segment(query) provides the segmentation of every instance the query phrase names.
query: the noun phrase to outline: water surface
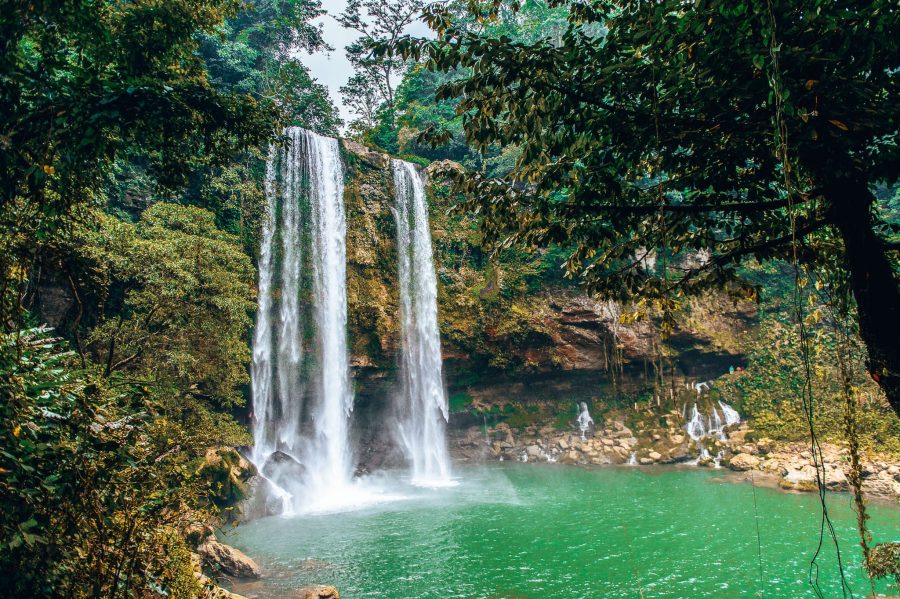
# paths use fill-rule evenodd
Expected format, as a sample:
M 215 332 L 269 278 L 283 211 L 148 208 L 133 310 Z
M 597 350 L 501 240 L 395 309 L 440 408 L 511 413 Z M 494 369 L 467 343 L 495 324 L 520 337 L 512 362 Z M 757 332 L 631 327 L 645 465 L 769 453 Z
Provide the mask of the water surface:
M 458 470 L 459 486 L 432 490 L 411 488 L 400 481 L 387 481 L 395 499 L 353 512 L 262 519 L 229 532 L 223 539 L 254 557 L 269 575 L 252 590 L 260 597 L 286 597 L 290 588 L 316 583 L 337 585 L 343 599 L 369 598 L 412 599 L 482 598 L 719 597 L 794 597 L 816 596 L 808 581 L 809 563 L 819 539 L 820 507 L 815 494 L 790 494 L 745 483 L 730 483 L 727 472 L 701 469 L 582 468 L 547 465 L 502 464 L 494 466 Z M 838 533 L 847 576 L 856 597 L 872 591 L 861 570 L 855 524 L 849 495 L 831 494 L 828 505 Z M 871 506 L 871 528 L 877 541 L 900 540 L 900 509 L 888 504 Z M 818 583 L 825 597 L 841 596 L 834 549 L 826 540 L 819 562 Z

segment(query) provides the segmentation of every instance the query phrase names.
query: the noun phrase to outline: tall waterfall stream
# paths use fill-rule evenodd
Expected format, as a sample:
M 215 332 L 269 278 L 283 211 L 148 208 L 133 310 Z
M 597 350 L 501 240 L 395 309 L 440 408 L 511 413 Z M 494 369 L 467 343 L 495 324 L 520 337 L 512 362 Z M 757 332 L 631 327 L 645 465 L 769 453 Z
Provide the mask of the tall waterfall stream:
M 412 164 L 394 159 L 392 163 L 396 204 L 394 211 L 397 228 L 398 264 L 403 342 L 402 353 L 403 389 L 398 406 L 398 434 L 412 467 L 413 481 L 424 486 L 447 484 L 450 480 L 450 468 L 445 436 L 445 424 L 448 418 L 448 407 L 443 385 L 441 352 L 437 308 L 437 286 L 433 260 L 424 181 Z

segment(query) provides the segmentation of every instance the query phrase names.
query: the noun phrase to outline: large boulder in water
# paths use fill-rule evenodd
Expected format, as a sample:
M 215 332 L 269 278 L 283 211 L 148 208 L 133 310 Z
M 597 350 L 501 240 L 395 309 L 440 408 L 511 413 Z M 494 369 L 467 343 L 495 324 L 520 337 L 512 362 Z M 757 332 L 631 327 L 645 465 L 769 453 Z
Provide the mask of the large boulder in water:
M 306 473 L 306 467 L 290 455 L 281 451 L 274 451 L 266 460 L 262 468 L 262 473 L 275 484 L 282 488 L 289 488 L 291 483 L 295 483 L 303 478 Z
M 226 522 L 234 521 L 241 523 L 268 516 L 277 515 L 283 512 L 283 503 L 270 483 L 264 478 L 260 476 L 255 476 L 248 481 L 249 495 L 248 499 L 241 503 L 236 510 L 226 512 Z

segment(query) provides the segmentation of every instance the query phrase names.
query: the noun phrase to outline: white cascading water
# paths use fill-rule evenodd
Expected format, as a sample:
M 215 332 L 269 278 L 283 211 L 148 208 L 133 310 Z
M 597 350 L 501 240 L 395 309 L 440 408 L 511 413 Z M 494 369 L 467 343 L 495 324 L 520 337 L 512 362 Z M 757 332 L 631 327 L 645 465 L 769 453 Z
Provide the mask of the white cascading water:
M 726 439 L 725 430 L 730 425 L 740 423 L 741 419 L 739 413 L 726 403 L 718 401 L 724 417 L 724 422 L 714 405 L 711 414 L 704 417 L 700 412 L 696 403 L 692 406 L 690 418 L 685 424 L 685 430 L 690 438 L 695 441 L 700 452 L 699 458 L 691 463 L 697 464 L 701 461 L 712 460 L 717 469 L 725 452 L 720 451 L 715 458 L 711 456 L 707 448 L 702 445 L 701 440 L 707 437 L 715 436 L 724 441 Z M 685 416 L 687 406 L 685 404 Z
M 265 181 L 265 194 L 267 202 L 267 216 L 262 223 L 259 265 L 258 306 L 252 351 L 251 378 L 251 387 L 253 407 L 253 415 L 252 420 L 254 432 L 253 462 L 261 465 L 275 445 L 272 435 L 272 429 L 268 424 L 272 418 L 273 405 L 272 378 L 273 374 L 272 353 L 272 296 L 271 289 L 273 276 L 272 267 L 272 250 L 275 227 L 276 210 L 275 185 L 275 148 L 270 148 Z
M 295 453 L 299 450 L 298 443 L 300 439 L 300 412 L 303 396 L 300 379 L 300 371 L 303 352 L 301 331 L 300 288 L 302 223 L 300 202 L 303 189 L 302 173 L 298 167 L 306 158 L 304 145 L 299 129 L 289 129 L 290 145 L 283 151 L 280 176 L 282 193 L 281 204 L 281 221 L 278 227 L 281 239 L 281 274 L 278 313 L 279 326 L 276 343 L 277 400 L 280 410 L 277 429 L 279 445 L 288 453 Z
M 411 466 L 414 483 L 425 487 L 450 483 L 450 462 L 446 445 L 445 428 L 448 417 L 448 404 L 443 385 L 441 352 L 437 310 L 437 286 L 423 176 L 408 162 L 392 160 L 395 200 L 394 214 L 397 227 L 398 266 L 402 328 L 402 363 L 403 387 L 397 404 L 398 436 Z
M 259 265 L 259 293 L 256 329 L 254 334 L 252 376 L 254 449 L 252 459 L 262 472 L 275 451 L 285 454 L 271 467 L 282 472 L 279 485 L 270 480 L 275 494 L 285 502 L 285 513 L 309 502 L 310 498 L 327 502 L 351 481 L 352 459 L 349 441 L 348 420 L 352 406 L 347 345 L 346 257 L 345 238 L 346 225 L 343 204 L 343 170 L 338 141 L 291 126 L 284 132 L 290 143 L 283 149 L 270 151 L 265 184 L 269 218 L 263 223 Z M 301 302 L 304 243 L 308 237 L 312 270 L 312 301 L 317 346 L 303 353 L 304 322 Z M 303 409 L 304 386 L 300 375 L 308 358 L 314 365 L 309 370 L 316 384 L 312 411 L 312 438 L 303 437 Z M 304 235 L 303 214 L 309 206 L 309 235 Z
M 726 403 L 719 401 L 719 404 L 722 410 L 725 420 L 726 426 L 737 424 L 741 422 L 741 417 L 737 410 L 734 409 Z
M 307 464 L 315 490 L 338 489 L 349 481 L 352 475 L 352 459 L 349 441 L 348 421 L 354 403 L 350 385 L 347 334 L 346 251 L 346 221 L 343 201 L 344 173 L 338 140 L 303 131 L 304 143 L 307 154 L 312 233 L 313 292 L 315 306 L 315 321 L 319 347 L 319 384 L 318 403 L 314 411 L 316 437 Z
M 694 404 L 691 411 L 691 416 L 685 427 L 686 431 L 692 440 L 697 441 L 707 435 L 707 428 L 703 417 L 700 413 L 696 404 Z

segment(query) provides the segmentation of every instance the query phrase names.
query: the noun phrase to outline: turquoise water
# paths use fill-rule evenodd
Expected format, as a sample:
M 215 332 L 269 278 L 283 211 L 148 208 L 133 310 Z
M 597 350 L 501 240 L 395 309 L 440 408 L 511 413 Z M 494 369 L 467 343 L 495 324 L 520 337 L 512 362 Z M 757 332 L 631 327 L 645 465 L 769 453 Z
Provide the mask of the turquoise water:
M 335 584 L 345 598 L 463 598 L 738 597 L 797 597 L 816 596 L 808 581 L 809 563 L 819 539 L 820 510 L 817 495 L 789 494 L 744 483 L 731 483 L 726 472 L 700 469 L 582 468 L 548 465 L 510 464 L 459 470 L 460 486 L 428 491 L 386 481 L 392 492 L 405 496 L 352 512 L 259 520 L 228 532 L 223 539 L 254 557 L 269 575 L 252 590 L 260 597 L 284 597 L 288 589 L 312 583 Z M 829 508 L 838 533 L 847 576 L 856 597 L 872 591 L 859 566 L 860 559 L 849 495 L 830 495 Z M 870 525 L 877 541 L 900 540 L 900 510 L 894 505 L 872 505 Z M 834 547 L 826 541 L 819 562 L 818 582 L 825 597 L 841 596 Z M 754 501 L 755 490 L 763 565 L 760 575 Z

